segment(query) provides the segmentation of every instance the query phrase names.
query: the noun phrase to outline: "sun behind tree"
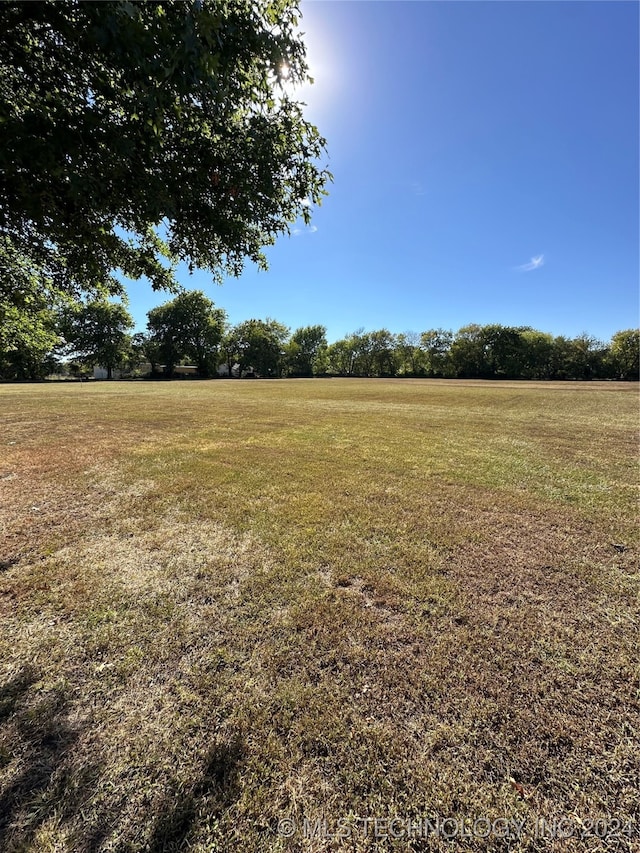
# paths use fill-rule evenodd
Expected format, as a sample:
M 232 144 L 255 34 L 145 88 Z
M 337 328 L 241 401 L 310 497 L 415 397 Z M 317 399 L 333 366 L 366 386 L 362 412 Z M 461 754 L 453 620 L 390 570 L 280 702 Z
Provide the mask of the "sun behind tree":
M 326 145 L 317 128 L 305 120 L 300 103 L 282 93 L 279 77 L 303 81 L 307 72 L 304 45 L 297 31 L 297 3 L 244 0 L 161 3 L 37 3 L 0 5 L 0 241 L 68 291 L 121 292 L 115 269 L 130 278 L 148 277 L 156 289 L 175 286 L 174 269 L 178 262 L 209 270 L 215 277 L 240 273 L 247 258 L 266 269 L 263 247 L 268 246 L 300 216 L 308 220 L 311 212 L 304 200 L 320 203 L 329 174 L 316 164 Z

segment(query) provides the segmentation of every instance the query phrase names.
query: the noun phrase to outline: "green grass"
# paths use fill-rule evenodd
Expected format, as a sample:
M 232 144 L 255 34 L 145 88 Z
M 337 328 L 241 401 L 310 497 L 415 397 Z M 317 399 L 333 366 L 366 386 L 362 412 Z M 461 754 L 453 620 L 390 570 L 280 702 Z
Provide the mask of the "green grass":
M 609 850 L 589 832 L 589 820 L 633 821 L 633 838 L 606 824 L 621 850 L 638 849 L 639 710 L 638 655 L 638 387 L 614 383 L 561 384 L 362 380 L 293 381 L 63 384 L 0 387 L 4 427 L 0 481 L 5 546 L 0 561 L 0 849 L 8 851 L 232 851 Z M 524 820 L 520 839 L 419 837 L 418 820 Z M 575 820 L 576 838 L 535 837 L 538 818 Z M 370 821 L 396 817 L 395 836 Z M 284 818 L 297 822 L 291 838 L 277 830 Z

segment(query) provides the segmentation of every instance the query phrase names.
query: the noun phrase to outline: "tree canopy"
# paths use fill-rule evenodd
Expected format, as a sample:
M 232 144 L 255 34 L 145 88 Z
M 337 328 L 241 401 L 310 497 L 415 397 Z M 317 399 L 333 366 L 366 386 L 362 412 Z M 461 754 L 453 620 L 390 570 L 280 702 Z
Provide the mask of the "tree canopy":
M 172 300 L 151 310 L 148 314 L 149 344 L 156 347 L 156 358 L 165 364 L 166 372 L 170 375 L 181 359 L 186 358 L 197 366 L 199 374 L 205 377 L 214 375 L 217 365 L 218 347 L 224 331 L 226 315 L 223 310 L 215 307 L 213 302 L 200 291 L 185 291 Z
M 630 329 L 617 332 L 612 338 L 611 348 L 611 359 L 617 377 L 623 379 L 637 379 L 640 365 L 640 329 Z
M 324 363 L 323 359 L 327 348 L 326 327 L 318 325 L 297 328 L 292 335 L 287 348 L 286 358 L 288 371 L 293 376 L 311 376 L 316 372 L 323 372 Z
M 72 305 L 62 312 L 60 329 L 64 337 L 67 352 L 74 355 L 81 363 L 90 366 L 98 364 L 106 368 L 108 379 L 112 378 L 113 369 L 121 364 L 130 350 L 131 342 L 128 332 L 135 323 L 124 305 L 103 300 L 94 300 L 85 304 L 81 303 Z
M 241 373 L 249 369 L 263 377 L 280 377 L 282 373 L 285 342 L 289 336 L 289 328 L 276 321 L 268 318 L 264 321 L 255 319 L 246 320 L 230 329 L 223 342 L 223 348 L 226 355 L 230 376 L 232 364 L 237 362 Z
M 57 313 L 66 301 L 61 293 L 57 292 L 48 279 L 37 276 L 23 257 L 13 249 L 13 245 L 0 241 L 0 377 L 6 379 L 33 379 L 42 377 L 49 373 L 53 364 L 53 352 L 60 338 L 57 327 Z
M 246 257 L 266 268 L 263 249 L 300 216 L 309 221 L 309 205 L 320 201 L 330 174 L 316 165 L 326 146 L 317 129 L 303 118 L 302 106 L 286 95 L 281 78 L 298 83 L 307 76 L 304 45 L 296 30 L 298 9 L 294 0 L 164 0 L 152 3 L 112 2 L 0 3 L 0 245 L 67 292 L 120 292 L 116 269 L 133 279 L 146 275 L 156 288 L 172 288 L 177 261 L 209 270 L 215 276 L 241 273 Z

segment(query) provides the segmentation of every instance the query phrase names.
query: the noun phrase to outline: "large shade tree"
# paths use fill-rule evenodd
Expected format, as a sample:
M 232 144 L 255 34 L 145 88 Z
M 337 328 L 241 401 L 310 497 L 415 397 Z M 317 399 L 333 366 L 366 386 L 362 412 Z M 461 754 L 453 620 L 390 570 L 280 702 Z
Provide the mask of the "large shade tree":
M 240 273 L 246 258 L 266 267 L 263 250 L 299 216 L 309 219 L 310 203 L 320 202 L 329 174 L 317 163 L 325 144 L 317 129 L 303 118 L 302 106 L 286 94 L 283 77 L 294 84 L 307 78 L 304 45 L 296 30 L 298 9 L 292 0 L 164 0 L 152 3 L 110 2 L 41 2 L 0 4 L 0 237 L 32 268 L 69 292 L 122 290 L 114 270 L 134 279 L 146 275 L 156 287 L 172 287 L 176 262 L 210 270 L 216 276 Z
M 396 355 L 399 371 L 402 375 L 411 376 L 416 376 L 423 375 L 425 370 L 424 361 L 424 354 L 421 348 L 421 343 L 420 336 L 417 332 L 411 331 L 399 333 L 396 337 Z
M 287 347 L 286 358 L 289 374 L 293 376 L 309 377 L 323 370 L 325 366 L 325 356 L 327 347 L 326 328 L 320 324 L 298 328 L 294 331 Z
M 452 368 L 451 348 L 453 341 L 453 331 L 441 328 L 428 330 L 422 333 L 420 339 L 420 347 L 423 353 L 426 372 L 429 377 L 442 377 L 448 374 Z
M 30 380 L 41 379 L 54 370 L 56 364 L 55 351 L 60 340 L 55 313 L 43 299 L 34 299 L 29 305 L 18 308 L 14 301 L 3 300 L 0 292 L 0 379 L 19 380 Z
M 135 323 L 123 303 L 100 299 L 70 306 L 62 312 L 61 327 L 66 343 L 67 352 L 81 363 L 89 366 L 100 365 L 107 369 L 107 378 L 112 379 L 114 368 L 119 367 L 126 359 L 132 346 L 129 331 Z
M 170 376 L 182 359 L 186 359 L 196 365 L 199 375 L 209 378 L 215 374 L 218 357 L 218 348 L 224 332 L 226 317 L 224 310 L 219 308 L 200 291 L 186 291 L 181 293 L 174 299 L 148 312 L 148 323 L 149 337 L 146 344 L 147 353 L 155 347 L 156 358 L 165 364 L 165 373 Z
M 610 350 L 610 360 L 613 375 L 617 378 L 628 380 L 638 380 L 640 376 L 640 329 L 621 330 L 613 335 Z
M 22 256 L 16 252 L 10 241 L 0 239 L 0 378 L 5 379 L 29 380 L 42 378 L 50 372 L 55 362 L 54 353 L 60 340 L 57 311 L 67 302 L 63 294 L 57 292 L 48 278 L 37 276 Z
M 266 320 L 250 319 L 235 326 L 227 333 L 223 345 L 230 373 L 234 364 L 239 364 L 239 375 L 250 370 L 256 375 L 264 378 L 281 376 L 286 351 L 285 347 L 289 334 L 289 329 L 283 324 L 268 317 Z

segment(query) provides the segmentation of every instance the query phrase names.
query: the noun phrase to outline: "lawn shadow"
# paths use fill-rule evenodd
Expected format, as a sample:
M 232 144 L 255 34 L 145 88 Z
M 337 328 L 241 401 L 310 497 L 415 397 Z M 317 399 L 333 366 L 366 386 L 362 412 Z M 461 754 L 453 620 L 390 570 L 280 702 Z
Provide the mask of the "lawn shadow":
M 168 798 L 156 823 L 153 834 L 145 849 L 152 853 L 167 853 L 184 849 L 195 821 L 202 819 L 202 812 L 206 811 L 208 820 L 215 821 L 234 804 L 240 793 L 240 774 L 247 755 L 247 748 L 244 740 L 238 736 L 229 743 L 219 744 L 211 749 L 205 759 L 199 779 L 190 788 L 173 798 Z
M 39 830 L 52 818 L 57 822 L 63 822 L 77 812 L 83 791 L 89 790 L 97 770 L 90 766 L 74 772 L 70 758 L 73 748 L 86 726 L 69 723 L 69 703 L 61 687 L 40 694 L 35 686 L 41 677 L 34 667 L 25 666 L 19 673 L 0 686 L 0 849 L 3 853 L 36 848 L 35 838 Z

